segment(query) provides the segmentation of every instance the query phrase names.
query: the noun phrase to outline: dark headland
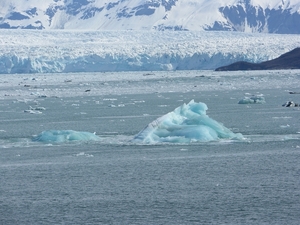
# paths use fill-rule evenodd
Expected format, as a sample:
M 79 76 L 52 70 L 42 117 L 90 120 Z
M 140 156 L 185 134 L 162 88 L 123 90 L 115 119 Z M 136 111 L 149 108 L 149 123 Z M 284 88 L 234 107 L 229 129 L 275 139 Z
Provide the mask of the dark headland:
M 248 70 L 270 70 L 291 69 L 300 69 L 300 47 L 298 47 L 289 52 L 286 53 L 272 60 L 266 61 L 259 63 L 253 63 L 242 61 L 236 62 L 232 64 L 225 66 L 220 67 L 214 70 L 217 71 L 227 71 Z

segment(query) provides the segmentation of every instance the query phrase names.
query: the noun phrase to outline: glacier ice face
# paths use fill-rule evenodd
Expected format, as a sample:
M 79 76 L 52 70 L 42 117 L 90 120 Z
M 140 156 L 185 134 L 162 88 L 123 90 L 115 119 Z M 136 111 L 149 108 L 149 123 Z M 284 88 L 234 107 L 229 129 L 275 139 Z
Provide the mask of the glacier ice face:
M 233 32 L 180 32 L 128 31 L 77 31 L 55 30 L 46 31 L 20 30 L 6 30 L 2 29 L 0 35 L 0 74 L 31 73 L 97 72 L 120 71 L 164 71 L 187 70 L 212 70 L 218 67 L 230 64 L 237 61 L 260 62 L 273 59 L 295 48 L 300 46 L 300 40 L 298 35 L 252 34 Z
M 71 141 L 101 141 L 100 137 L 96 136 L 94 133 L 77 131 L 69 130 L 46 130 L 48 131 L 44 131 L 38 135 L 33 138 L 33 142 L 34 141 L 49 143 L 61 143 Z
M 223 125 L 212 119 L 206 115 L 207 105 L 200 102 L 198 103 L 193 100 L 191 100 L 188 104 L 184 104 L 173 111 L 166 114 L 150 123 L 141 131 L 134 137 L 133 142 L 150 144 L 155 143 L 163 142 L 182 143 L 187 143 L 197 141 L 211 141 L 223 139 L 243 139 L 243 135 L 239 133 L 234 133 Z

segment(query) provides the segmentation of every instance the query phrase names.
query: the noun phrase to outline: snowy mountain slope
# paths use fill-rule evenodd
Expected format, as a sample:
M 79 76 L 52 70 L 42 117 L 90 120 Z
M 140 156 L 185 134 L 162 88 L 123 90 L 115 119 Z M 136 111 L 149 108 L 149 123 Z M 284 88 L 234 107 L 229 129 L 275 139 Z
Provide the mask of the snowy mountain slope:
M 276 33 L 300 33 L 300 0 L 230 0 L 226 1 L 222 0 L 114 0 L 31 0 L 24 1 L 14 0 L 1 0 L 0 5 L 0 28 L 54 29 L 75 29 L 98 30 L 198 30 L 209 30 Z
M 259 62 L 269 60 L 300 46 L 300 40 L 299 35 L 283 34 L 250 34 L 238 32 L 210 32 L 188 31 L 184 32 L 172 31 L 157 32 L 153 31 L 79 31 L 57 30 L 13 30 L 3 29 L 0 33 L 0 73 L 4 74 L 11 73 L 48 73 L 71 72 L 93 72 L 116 71 L 163 71 L 212 69 L 238 61 Z

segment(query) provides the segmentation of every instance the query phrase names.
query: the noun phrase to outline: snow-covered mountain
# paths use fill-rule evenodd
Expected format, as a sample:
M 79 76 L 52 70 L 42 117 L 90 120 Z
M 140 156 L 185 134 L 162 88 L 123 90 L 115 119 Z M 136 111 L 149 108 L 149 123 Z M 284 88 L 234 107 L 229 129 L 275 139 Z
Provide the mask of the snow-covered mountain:
M 300 0 L 294 0 L 186 0 L 41 0 L 0 0 L 0 28 L 52 29 L 74 29 L 97 30 L 183 30 L 198 31 L 207 30 L 230 31 L 274 33 L 300 34 Z

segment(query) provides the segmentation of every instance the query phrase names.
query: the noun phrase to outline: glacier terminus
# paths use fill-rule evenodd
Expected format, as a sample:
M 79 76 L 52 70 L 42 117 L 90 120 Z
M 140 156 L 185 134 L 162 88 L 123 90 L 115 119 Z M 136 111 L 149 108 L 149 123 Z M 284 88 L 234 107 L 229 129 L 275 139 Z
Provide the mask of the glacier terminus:
M 80 72 L 136 71 L 164 71 L 187 70 L 209 70 L 238 61 L 260 62 L 272 59 L 299 46 L 300 46 L 299 34 L 273 34 L 214 31 L 109 31 L 61 30 L 20 30 L 2 29 L 0 35 L 0 74 L 29 73 L 57 73 Z

